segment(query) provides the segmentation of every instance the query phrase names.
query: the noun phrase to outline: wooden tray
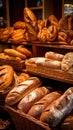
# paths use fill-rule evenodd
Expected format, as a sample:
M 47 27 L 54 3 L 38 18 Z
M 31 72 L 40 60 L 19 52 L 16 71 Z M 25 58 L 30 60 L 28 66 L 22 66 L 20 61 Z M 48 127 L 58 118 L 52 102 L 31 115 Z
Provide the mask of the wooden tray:
M 10 115 L 14 125 L 15 125 L 16 130 L 56 130 L 58 129 L 54 128 L 53 129 L 48 126 L 48 124 L 42 122 L 34 118 L 29 115 L 24 113 L 25 114 L 21 113 L 14 108 L 6 105 L 5 108 L 5 109 Z
M 26 66 L 26 71 L 32 74 L 40 76 L 47 78 L 52 79 L 59 81 L 61 81 L 67 83 L 73 84 L 73 73 L 69 72 L 71 73 L 67 72 L 65 72 L 60 69 L 54 69 L 42 66 L 34 64 L 30 64 L 28 61 L 28 60 L 25 62 Z

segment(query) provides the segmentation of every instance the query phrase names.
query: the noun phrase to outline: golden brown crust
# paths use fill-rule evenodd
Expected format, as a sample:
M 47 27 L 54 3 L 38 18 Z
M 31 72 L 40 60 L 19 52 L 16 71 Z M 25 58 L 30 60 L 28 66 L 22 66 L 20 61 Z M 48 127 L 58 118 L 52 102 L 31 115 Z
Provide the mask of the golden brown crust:
M 50 92 L 47 94 L 42 98 L 38 101 L 34 103 L 28 112 L 28 114 L 36 118 L 39 118 L 41 114 L 45 109 L 48 105 L 49 105 L 55 100 L 61 96 L 61 94 L 56 91 L 52 92 Z
M 58 21 L 58 20 L 55 15 L 54 16 L 53 14 L 49 16 L 48 19 L 50 21 L 51 25 L 54 25 L 58 27 L 59 22 Z
M 68 36 L 66 32 L 65 31 L 62 31 L 58 32 L 58 41 L 67 42 L 68 40 Z
M 10 56 L 16 57 L 20 57 L 22 59 L 26 59 L 26 55 L 23 54 L 13 49 L 4 49 L 4 53 Z
M 26 28 L 28 33 L 28 37 L 30 41 L 34 41 L 37 40 L 37 33 L 32 25 L 28 23 L 26 23 Z
M 11 36 L 12 42 L 15 43 L 20 43 L 24 41 L 25 41 L 25 39 L 24 35 L 26 31 L 25 29 L 18 29 L 14 30 Z
M 31 56 L 31 52 L 26 48 L 22 45 L 18 46 L 16 48 L 17 51 L 21 52 L 21 53 L 26 55 L 27 57 Z
M 11 66 L 7 65 L 2 65 L 4 66 L 0 66 L 0 90 L 6 89 L 8 86 L 9 88 L 9 86 L 11 83 L 13 79 L 14 73 L 13 68 Z
M 30 24 L 34 27 L 36 28 L 37 24 L 37 19 L 35 15 L 32 11 L 31 9 L 30 11 L 30 9 L 26 7 L 25 9 L 24 7 L 24 20 L 25 22 Z
M 26 73 L 21 73 L 19 74 L 17 79 L 18 83 L 20 83 L 30 78 L 30 75 Z
M 0 31 L 1 32 L 0 35 L 0 41 L 5 42 L 9 39 L 9 36 L 10 38 L 14 30 L 14 28 L 12 27 L 7 27 L 3 29 Z
M 25 113 L 25 112 L 29 112 L 28 111 L 34 103 L 43 97 L 48 93 L 48 89 L 47 88 L 42 86 L 42 87 L 37 88 L 24 97 L 19 103 L 18 106 L 19 110 Z M 33 97 L 33 95 L 34 95 L 34 96 Z
M 50 25 L 48 28 L 48 33 L 49 33 L 48 37 L 48 41 L 55 41 L 57 37 L 58 33 L 57 27 L 54 25 Z
M 40 79 L 36 77 L 30 77 L 29 79 L 25 81 L 18 84 L 18 86 L 14 87 L 7 95 L 5 100 L 6 104 L 10 105 L 14 105 L 15 104 L 19 101 L 30 92 L 36 88 L 38 88 L 42 83 Z
M 22 29 L 26 28 L 26 23 L 22 21 L 18 21 L 13 24 L 14 29 Z

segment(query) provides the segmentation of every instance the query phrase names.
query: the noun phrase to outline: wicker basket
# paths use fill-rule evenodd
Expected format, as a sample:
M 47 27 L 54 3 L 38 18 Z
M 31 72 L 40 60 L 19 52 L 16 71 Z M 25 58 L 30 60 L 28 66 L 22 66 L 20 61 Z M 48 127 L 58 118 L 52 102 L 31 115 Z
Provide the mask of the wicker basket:
M 32 74 L 38 75 L 43 77 L 52 79 L 64 82 L 68 83 L 73 84 L 73 73 L 69 72 L 65 72 L 60 69 L 55 69 L 42 66 L 34 64 L 30 64 L 27 59 L 25 63 L 26 67 L 26 71 Z
M 6 105 L 5 108 L 5 109 L 10 115 L 14 125 L 15 125 L 16 130 L 53 130 L 55 129 L 51 129 L 48 125 L 48 124 L 42 122 L 34 118 L 29 115 L 24 113 L 25 114 L 21 113 L 14 108 L 11 107 Z M 57 130 L 56 128 L 55 130 Z

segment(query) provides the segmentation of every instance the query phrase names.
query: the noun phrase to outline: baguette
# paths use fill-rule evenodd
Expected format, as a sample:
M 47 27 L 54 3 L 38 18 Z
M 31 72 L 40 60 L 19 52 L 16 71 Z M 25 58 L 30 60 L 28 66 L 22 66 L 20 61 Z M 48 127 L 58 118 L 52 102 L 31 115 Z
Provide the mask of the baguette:
M 33 104 L 34 103 L 40 99 L 48 93 L 49 91 L 47 88 L 42 86 L 42 87 L 37 88 L 31 92 L 29 93 L 19 102 L 18 107 L 19 110 L 25 113 L 28 112 L 28 111 Z
M 39 118 L 41 114 L 45 109 L 48 105 L 49 105 L 55 100 L 61 96 L 61 94 L 55 91 L 56 92 L 52 92 L 48 94 L 38 101 L 33 104 L 33 105 L 28 112 L 28 114 L 36 118 Z
M 19 53 L 20 52 L 28 57 L 31 56 L 31 52 L 26 48 L 21 45 L 19 46 L 17 46 L 16 49 Z
M 6 97 L 5 101 L 6 103 L 6 104 L 10 105 L 14 105 L 15 104 L 19 101 L 30 92 L 41 85 L 42 83 L 42 81 L 37 77 L 30 77 L 29 79 L 25 81 L 18 84 L 18 86 L 17 86 L 10 91 Z
M 22 59 L 26 59 L 26 55 L 23 54 L 13 49 L 4 49 L 4 53 L 14 57 L 20 57 Z
M 61 96 L 50 105 L 47 107 L 41 115 L 40 118 L 41 121 L 48 123 L 51 127 L 55 127 L 59 125 L 59 124 L 65 117 L 69 115 L 73 108 L 73 87 L 71 87 L 67 89 L 64 93 L 65 94 L 61 94 L 63 95 Z

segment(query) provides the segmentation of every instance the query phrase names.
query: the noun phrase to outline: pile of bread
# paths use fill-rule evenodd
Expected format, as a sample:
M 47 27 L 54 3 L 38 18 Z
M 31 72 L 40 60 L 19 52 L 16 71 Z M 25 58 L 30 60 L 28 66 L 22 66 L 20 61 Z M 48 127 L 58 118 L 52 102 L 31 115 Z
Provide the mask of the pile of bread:
M 59 125 L 63 119 L 64 119 L 72 112 L 73 106 L 73 87 L 71 87 L 67 89 L 62 93 L 58 91 L 56 91 L 52 88 L 48 86 L 49 87 L 43 86 L 43 83 L 41 79 L 37 77 L 30 77 L 24 81 L 22 81 L 15 85 L 9 92 L 6 96 L 5 101 L 6 104 L 10 106 L 15 107 L 15 109 L 24 115 L 24 113 L 25 113 L 31 116 L 36 119 L 46 123 L 51 127 L 55 127 Z
M 22 21 L 17 21 L 12 25 L 14 26 L 3 28 L 0 29 L 0 41 L 3 42 L 16 43 L 14 44 L 19 43 L 17 44 L 23 43 L 27 41 L 33 41 L 48 42 L 58 41 L 58 43 L 56 42 L 56 44 L 70 44 L 72 45 L 73 43 L 73 15 L 69 14 L 71 15 L 64 16 L 58 20 L 55 15 L 52 15 L 48 16 L 48 18 L 41 20 L 43 19 L 38 20 L 33 12 L 29 8 L 25 7 L 23 12 L 24 20 Z
M 20 73 L 16 73 L 10 65 L 3 65 L 1 66 L 0 67 L 0 93 L 2 93 L 7 92 L 7 93 L 4 100 L 7 105 L 11 106 L 24 115 L 24 113 L 25 113 L 31 116 L 36 119 L 46 123 L 51 127 L 55 127 L 59 125 L 63 120 L 64 119 L 72 112 L 73 106 L 73 87 L 66 89 L 62 92 L 58 91 L 60 90 L 55 90 L 55 89 L 49 86 L 43 85 L 43 82 L 41 78 L 34 76 L 34 77 L 29 75 L 29 74 L 21 72 Z
M 21 70 L 20 71 L 23 69 L 25 69 L 25 60 L 31 57 L 32 55 L 32 54 L 31 50 L 27 49 L 24 45 L 13 45 L 9 46 L 1 44 L 0 45 L 0 65 L 5 65 L 6 64 L 10 65 L 17 71 Z
M 35 64 L 37 67 L 38 69 L 39 67 L 40 66 L 46 68 L 59 69 L 65 72 L 71 72 L 72 74 L 73 70 L 73 52 L 68 52 L 65 54 L 63 54 L 51 51 L 48 51 L 44 53 L 46 54 L 42 57 L 38 57 L 28 58 L 30 59 L 26 60 L 25 65 L 26 63 L 26 67 L 28 70 L 27 66 L 28 64 L 33 65 Z

